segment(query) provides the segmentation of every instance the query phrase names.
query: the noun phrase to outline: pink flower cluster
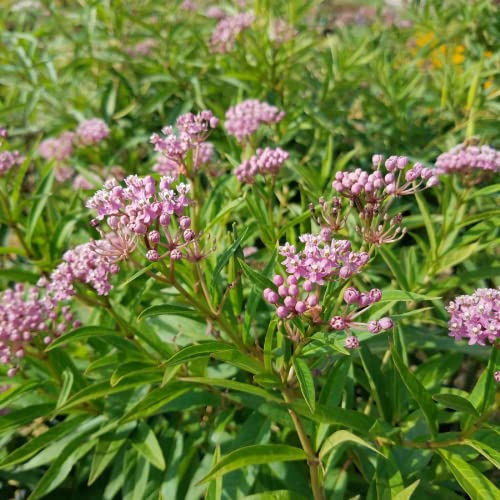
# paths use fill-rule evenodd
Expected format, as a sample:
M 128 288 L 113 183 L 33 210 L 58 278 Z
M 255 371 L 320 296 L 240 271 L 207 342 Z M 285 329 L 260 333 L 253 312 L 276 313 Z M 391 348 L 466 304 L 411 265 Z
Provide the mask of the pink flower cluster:
M 432 169 L 424 167 L 418 162 L 408 169 L 409 159 L 404 156 L 391 156 L 384 161 L 382 155 L 374 155 L 372 159 L 374 172 L 369 173 L 359 168 L 352 172 L 337 172 L 332 187 L 344 196 L 353 199 L 363 198 L 366 202 L 380 202 L 389 195 L 398 196 L 413 194 L 419 190 L 432 187 L 438 184 L 438 178 L 434 174 Z M 383 163 L 387 172 L 383 173 L 381 169 Z
M 304 249 L 298 252 L 293 245 L 287 243 L 279 248 L 279 253 L 286 258 L 282 262 L 288 275 L 287 282 L 289 286 L 284 286 L 284 278 L 277 274 L 272 281 L 278 288 L 277 292 L 270 289 L 264 290 L 264 297 L 266 301 L 277 306 L 277 314 L 281 318 L 318 310 L 319 300 L 319 287 L 336 278 L 346 279 L 359 271 L 369 259 L 369 255 L 365 252 L 357 253 L 351 251 L 351 243 L 346 240 L 332 240 L 327 231 L 323 231 L 321 235 L 303 234 L 298 238 L 304 245 Z
M 80 123 L 77 129 L 76 133 L 81 144 L 86 145 L 93 145 L 97 144 L 109 136 L 110 131 L 106 123 L 102 120 L 97 118 L 86 120 Z
M 196 235 L 190 227 L 190 218 L 182 215 L 191 202 L 188 196 L 190 188 L 188 184 L 180 183 L 173 187 L 173 177 L 161 177 L 158 187 L 152 176 L 140 177 L 133 175 L 125 178 L 125 188 L 112 179 L 106 182 L 104 188 L 87 201 L 86 206 L 97 211 L 97 217 L 94 221 L 94 225 L 98 225 L 99 221 L 105 219 L 108 225 L 114 233 L 120 233 L 119 242 L 116 238 L 109 242 L 112 246 L 130 248 L 135 237 L 142 237 L 147 249 L 146 257 L 152 261 L 158 261 L 161 257 L 159 250 L 162 246 L 174 261 L 182 258 L 182 248 L 195 240 Z M 167 229 L 175 217 L 179 229 L 172 234 Z M 164 233 L 167 243 L 162 243 L 159 228 Z
M 188 151 L 192 151 L 193 167 L 196 170 L 211 159 L 213 154 L 213 145 L 205 141 L 210 134 L 212 129 L 218 125 L 218 120 L 210 110 L 204 110 L 196 115 L 189 113 L 182 115 L 177 119 L 176 124 L 177 132 L 170 126 L 162 128 L 162 132 L 165 137 L 161 137 L 157 134 L 152 135 L 150 141 L 154 146 L 155 151 L 159 152 L 166 159 L 159 159 L 152 169 L 163 174 L 173 175 L 184 174 L 188 171 L 185 161 Z
M 278 123 L 284 118 L 285 114 L 276 107 L 264 102 L 254 99 L 248 99 L 228 109 L 225 116 L 225 127 L 229 135 L 234 136 L 240 142 L 248 136 L 252 135 L 257 131 L 261 124 L 267 124 Z
M 41 142 L 38 149 L 39 155 L 48 160 L 55 160 L 61 162 L 67 159 L 73 152 L 73 143 L 75 139 L 75 133 L 71 132 L 63 132 L 60 136 L 47 139 Z
M 321 314 L 323 309 L 320 303 L 321 287 L 335 278 L 346 279 L 361 269 L 369 259 L 369 254 L 352 252 L 350 242 L 346 240 L 331 240 L 331 236 L 324 231 L 319 235 L 304 234 L 299 238 L 305 245 L 303 251 L 297 252 L 294 246 L 287 243 L 279 249 L 280 254 L 286 257 L 283 263 L 289 276 L 285 278 L 277 273 L 272 280 L 277 289 L 266 288 L 263 293 L 264 300 L 275 306 L 278 317 L 282 319 L 290 319 L 296 316 L 306 316 L 316 324 L 328 325 L 334 331 L 345 330 L 348 334 L 353 329 L 363 328 L 375 333 L 392 328 L 394 324 L 389 317 L 364 323 L 354 320 L 382 298 L 382 292 L 378 289 L 373 289 L 368 292 L 361 292 L 352 286 L 344 292 L 344 300 L 347 304 L 342 315 L 333 316 L 329 321 L 322 321 Z M 353 350 L 360 344 L 354 334 L 346 338 L 346 347 Z
M 13 166 L 21 164 L 24 160 L 24 157 L 17 151 L 2 151 L 0 154 L 0 176 L 5 175 Z
M 14 290 L 10 289 L 4 291 L 0 296 L 0 361 L 4 364 L 12 366 L 7 372 L 10 377 L 16 374 L 19 361 L 25 356 L 27 346 L 34 342 L 36 337 L 40 334 L 44 335 L 43 344 L 48 345 L 54 337 L 58 337 L 70 326 L 76 327 L 80 325 L 74 318 L 68 306 L 59 307 L 58 301 L 47 294 L 40 287 L 32 287 L 26 290 L 23 284 L 16 284 Z
M 216 26 L 211 36 L 209 43 L 210 51 L 214 53 L 224 54 L 232 50 L 239 34 L 251 26 L 255 20 L 255 16 L 251 13 L 240 13 L 235 15 L 222 18 Z
M 500 337 L 500 290 L 494 289 L 478 289 L 471 295 L 467 295 L 459 296 L 449 303 L 446 309 L 451 316 L 448 323 L 450 332 L 449 335 L 454 337 L 458 340 L 465 338 L 469 339 L 469 345 L 477 344 L 484 345 L 488 342 L 493 345 Z
M 50 279 L 46 284 L 46 288 L 51 297 L 58 301 L 63 301 L 68 299 L 76 293 L 74 286 L 75 281 L 87 284 L 93 288 L 98 295 L 107 295 L 113 286 L 110 283 L 110 276 L 119 272 L 119 267 L 110 255 L 99 252 L 99 245 L 96 249 L 96 242 L 88 242 L 67 251 L 63 256 L 63 262 L 50 274 Z
M 500 152 L 493 148 L 487 145 L 480 146 L 474 145 L 459 144 L 447 152 L 440 155 L 436 161 L 436 170 L 438 174 L 449 174 L 457 172 L 465 173 L 469 173 L 475 169 L 497 172 L 500 170 Z
M 279 248 L 279 253 L 286 258 L 282 263 L 285 267 L 288 274 L 293 275 L 297 278 L 302 278 L 311 283 L 321 285 L 337 276 L 342 279 L 347 279 L 360 270 L 369 260 L 369 255 L 365 252 L 353 252 L 351 248 L 351 242 L 347 240 L 333 240 L 330 230 L 323 230 L 319 235 L 307 234 L 300 235 L 299 239 L 304 245 L 304 249 L 297 252 L 294 246 L 287 243 Z
M 264 149 L 257 149 L 256 155 L 252 156 L 249 160 L 245 160 L 236 168 L 234 172 L 240 182 L 245 182 L 251 184 L 255 183 L 255 177 L 259 174 L 263 176 L 267 175 L 276 176 L 284 163 L 289 158 L 289 153 L 278 147 L 279 148 L 273 149 L 268 147 Z

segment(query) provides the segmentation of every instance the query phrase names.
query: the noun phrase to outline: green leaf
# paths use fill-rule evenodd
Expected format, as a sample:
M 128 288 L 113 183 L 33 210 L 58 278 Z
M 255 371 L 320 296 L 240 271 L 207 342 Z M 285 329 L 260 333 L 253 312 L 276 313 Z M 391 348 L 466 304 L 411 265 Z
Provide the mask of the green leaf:
M 60 414 L 65 412 L 69 409 L 84 403 L 110 395 L 115 394 L 152 383 L 159 383 L 162 379 L 162 372 L 158 371 L 150 373 L 143 373 L 124 378 L 119 385 L 113 387 L 107 382 L 102 382 L 94 384 L 83 389 L 75 394 L 61 407 L 57 409 L 56 413 Z
M 392 500 L 410 500 L 414 492 L 418 486 L 420 482 L 420 479 L 419 479 L 415 481 L 410 485 L 403 490 L 399 492 L 392 497 Z
M 261 291 L 266 288 L 271 288 L 275 289 L 275 286 L 272 281 L 267 278 L 262 274 L 256 271 L 246 264 L 242 259 L 238 259 L 239 262 L 244 274 L 250 281 L 252 283 L 258 287 Z
M 143 422 L 140 422 L 138 427 L 131 437 L 132 446 L 153 465 L 160 470 L 165 470 L 166 466 L 161 448 L 155 435 L 149 426 Z
M 301 460 L 306 460 L 307 456 L 303 450 L 292 446 L 276 444 L 270 444 L 268 445 L 255 445 L 241 448 L 230 453 L 222 458 L 212 467 L 208 473 L 200 482 L 206 482 L 230 472 L 251 465 L 257 465 L 278 462 Z
M 276 329 L 278 323 L 278 319 L 273 319 L 268 326 L 264 343 L 264 362 L 265 370 L 271 372 L 273 368 L 272 363 L 273 358 L 272 355 L 272 349 L 274 337 L 274 333 Z
M 184 317 L 200 322 L 205 323 L 205 321 L 198 311 L 184 306 L 171 304 L 164 304 L 158 305 L 151 306 L 143 310 L 139 315 L 137 319 L 139 321 L 149 317 L 159 316 L 163 315 L 167 315 Z
M 377 409 L 383 420 L 390 422 L 392 419 L 392 411 L 391 402 L 387 394 L 387 380 L 380 368 L 380 359 L 373 355 L 366 346 L 362 346 L 359 352 L 360 358 L 367 377 L 371 392 L 377 405 Z
M 437 433 L 437 408 L 434 403 L 430 394 L 412 372 L 408 368 L 404 363 L 397 351 L 396 347 L 393 343 L 391 347 L 392 358 L 395 366 L 403 382 L 411 395 L 420 407 L 428 423 L 431 432 L 434 437 Z
M 426 201 L 422 194 L 417 192 L 415 195 L 424 223 L 427 233 L 428 240 L 430 244 L 431 255 L 433 260 L 436 256 L 437 245 L 436 238 L 436 233 Z
M 68 443 L 62 452 L 52 463 L 27 500 L 37 500 L 56 488 L 64 481 L 71 471 L 72 468 L 76 463 L 79 460 L 94 447 L 97 441 L 94 439 L 89 441 L 87 435 L 83 435 Z
M 186 382 L 204 385 L 219 387 L 255 395 L 271 401 L 282 402 L 282 399 L 269 393 L 265 390 L 259 387 L 244 383 L 220 378 L 198 377 L 184 377 L 179 379 Z
M 471 403 L 466 399 L 458 395 L 452 394 L 436 394 L 432 396 L 434 400 L 446 407 L 453 409 L 458 412 L 464 412 L 478 417 L 479 415 L 477 411 Z
M 143 400 L 138 403 L 127 413 L 122 417 L 121 422 L 123 423 L 148 417 L 148 416 L 152 415 L 168 403 L 178 398 L 191 390 L 191 386 L 177 382 L 173 382 L 150 392 Z
M 221 272 L 224 267 L 229 261 L 229 260 L 233 255 L 241 246 L 242 243 L 246 237 L 246 236 L 250 227 L 246 227 L 242 235 L 235 240 L 219 257 L 212 275 L 212 278 L 210 287 L 210 291 L 213 291 L 216 286 L 219 282 Z
M 55 169 L 51 168 L 42 180 L 35 193 L 33 196 L 34 201 L 31 206 L 30 212 L 28 216 L 25 238 L 27 243 L 30 244 L 33 235 L 39 219 L 48 200 L 54 179 Z
M 56 407 L 60 407 L 65 403 L 69 396 L 73 386 L 74 378 L 73 372 L 71 370 L 65 369 L 62 374 L 62 380 L 63 384 L 59 396 Z
M 382 298 L 379 303 L 388 302 L 415 301 L 429 301 L 440 300 L 442 297 L 429 296 L 401 290 L 384 290 Z
M 0 419 L 0 435 L 16 430 L 25 425 L 30 423 L 37 418 L 47 416 L 53 409 L 55 405 L 45 403 L 41 404 L 32 405 L 28 407 L 12 411 L 6 415 L 2 415 Z
M 21 385 L 11 387 L 7 390 L 1 393 L 0 394 L 0 408 L 6 408 L 8 404 L 14 401 L 19 397 L 28 392 L 30 392 L 40 387 L 41 383 L 40 382 L 32 381 L 33 382 L 28 382 Z
M 207 491 L 206 495 L 205 500 L 222 500 L 222 479 L 223 478 L 219 477 L 212 480 L 209 485 Z M 218 463 L 220 459 L 220 446 L 217 446 L 213 456 L 212 467 Z
M 93 456 L 87 485 L 91 486 L 96 481 L 116 456 L 122 447 L 127 441 L 126 437 L 121 439 L 100 439 L 97 445 Z
M 119 337 L 115 330 L 109 328 L 98 326 L 84 326 L 71 331 L 54 340 L 52 343 L 47 346 L 45 350 L 49 351 L 55 348 L 68 343 L 81 340 L 87 340 L 87 339 L 95 336 L 100 338 Z
M 493 464 L 496 468 L 500 470 L 500 452 L 494 448 L 480 441 L 471 439 L 467 439 L 462 442 L 471 447 L 477 451 Z
M 294 491 L 288 490 L 276 490 L 263 493 L 259 493 L 243 497 L 242 500 L 308 500 L 306 497 Z
M 235 347 L 229 344 L 226 344 L 220 341 L 208 341 L 195 345 L 190 345 L 183 348 L 167 360 L 164 365 L 165 367 L 174 366 L 188 362 L 197 359 L 211 356 L 213 354 L 228 351 L 234 351 Z
M 315 397 L 315 392 L 314 381 L 311 374 L 310 370 L 306 362 L 299 358 L 293 358 L 292 362 L 297 378 L 299 382 L 300 389 L 306 403 L 312 413 L 314 413 L 316 404 Z
M 30 440 L 26 443 L 12 452 L 0 462 L 0 468 L 7 468 L 22 462 L 24 462 L 37 453 L 42 449 L 56 441 L 62 437 L 72 432 L 76 429 L 89 418 L 88 415 L 80 415 L 66 420 L 49 429 L 42 434 Z
M 229 350 L 221 351 L 214 353 L 213 356 L 215 359 L 220 360 L 254 374 L 261 372 L 263 367 L 257 360 L 250 356 L 242 353 L 238 349 Z
M 154 371 L 161 369 L 157 366 L 153 366 L 149 363 L 142 361 L 130 361 L 132 362 L 123 363 L 118 366 L 114 371 L 111 376 L 110 381 L 111 386 L 115 386 L 121 382 L 121 380 L 128 376 L 139 375 L 142 373 L 154 373 Z
M 438 263 L 438 267 L 436 271 L 437 274 L 441 273 L 454 266 L 462 262 L 467 259 L 473 255 L 478 253 L 481 247 L 480 242 L 475 242 L 468 245 L 457 247 L 443 255 L 440 259 Z
M 376 422 L 375 418 L 357 411 L 340 408 L 331 408 L 316 404 L 315 413 L 311 413 L 305 402 L 297 400 L 291 404 L 291 408 L 299 414 L 313 421 L 325 424 L 338 425 L 352 429 L 364 434 L 368 434 L 370 429 Z
M 441 457 L 452 474 L 463 489 L 473 500 L 482 500 L 500 498 L 500 490 L 492 483 L 478 470 L 473 466 L 467 462 L 458 454 L 442 449 L 436 451 Z
M 322 460 L 331 450 L 340 445 L 347 442 L 354 443 L 369 449 L 382 456 L 385 456 L 372 445 L 364 440 L 348 431 L 340 430 L 335 432 L 330 436 L 326 439 L 319 453 L 320 460 Z

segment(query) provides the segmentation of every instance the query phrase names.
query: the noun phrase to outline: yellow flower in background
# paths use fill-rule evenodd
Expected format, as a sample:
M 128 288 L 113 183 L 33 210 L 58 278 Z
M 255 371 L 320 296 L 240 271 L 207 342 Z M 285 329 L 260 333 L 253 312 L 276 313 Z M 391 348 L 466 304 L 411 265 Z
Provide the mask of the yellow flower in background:
M 410 49 L 413 56 L 416 56 L 419 50 L 423 48 L 428 47 L 432 49 L 429 54 L 428 58 L 424 61 L 418 61 L 419 66 L 430 66 L 434 68 L 442 68 L 446 60 L 450 60 L 453 65 L 459 66 L 465 62 L 465 49 L 464 45 L 445 44 L 440 42 L 434 33 L 430 32 L 425 32 L 417 34 Z

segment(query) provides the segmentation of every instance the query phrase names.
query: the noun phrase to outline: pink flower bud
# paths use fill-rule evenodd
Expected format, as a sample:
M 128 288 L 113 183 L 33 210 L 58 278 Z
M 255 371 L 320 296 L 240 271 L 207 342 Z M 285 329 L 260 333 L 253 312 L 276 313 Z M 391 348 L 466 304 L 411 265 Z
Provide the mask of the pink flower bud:
M 317 306 L 319 301 L 318 300 L 317 296 L 313 295 L 312 295 L 307 298 L 307 303 L 310 307 L 314 307 Z
M 335 316 L 331 318 L 330 322 L 330 326 L 335 330 L 341 330 L 345 328 L 346 327 L 346 323 L 343 317 L 339 316 Z
M 393 328 L 394 324 L 393 320 L 391 318 L 387 317 L 384 317 L 379 320 L 379 324 L 380 326 L 383 330 L 387 330 Z
M 279 286 L 283 285 L 284 281 L 284 278 L 280 275 L 275 275 L 272 280 L 275 285 L 279 287 Z
M 429 188 L 433 187 L 439 184 L 439 180 L 437 176 L 431 176 L 428 180 L 426 184 L 426 187 Z
M 409 161 L 410 160 L 406 157 L 402 156 L 397 159 L 397 168 L 401 170 L 403 170 L 407 165 Z
M 370 290 L 369 295 L 370 301 L 373 303 L 380 301 L 382 297 L 382 293 L 380 289 L 374 288 L 375 289 Z
M 154 230 L 148 234 L 148 238 L 150 242 L 155 244 L 159 242 L 160 240 L 160 234 L 158 231 Z
M 153 249 L 150 249 L 146 254 L 146 258 L 151 261 L 154 262 L 159 260 L 160 256 L 160 255 L 157 250 Z
M 371 320 L 373 321 L 368 322 L 367 327 L 369 332 L 373 333 L 375 334 L 380 332 L 381 330 L 381 328 L 379 322 L 375 320 Z
M 307 305 L 302 301 L 298 301 L 295 306 L 295 311 L 299 314 L 300 314 L 304 313 L 307 309 Z
M 184 239 L 186 242 L 190 242 L 191 241 L 196 237 L 196 233 L 191 229 L 186 229 L 183 234 Z
M 279 306 L 276 311 L 279 318 L 283 319 L 287 317 L 289 313 L 289 309 L 284 306 Z
M 353 304 L 357 302 L 360 295 L 359 291 L 355 288 L 354 287 L 350 287 L 345 290 L 344 295 L 344 301 L 348 304 Z
M 351 336 L 347 337 L 344 344 L 347 349 L 352 350 L 359 348 L 359 340 L 354 336 Z
M 175 261 L 182 259 L 182 252 L 178 249 L 173 249 L 170 253 L 170 258 Z
M 185 230 L 189 228 L 191 224 L 191 220 L 190 218 L 186 216 L 183 216 L 179 218 L 179 225 L 182 230 Z
M 395 183 L 391 183 L 386 186 L 385 190 L 387 194 L 393 194 L 396 192 L 397 188 Z

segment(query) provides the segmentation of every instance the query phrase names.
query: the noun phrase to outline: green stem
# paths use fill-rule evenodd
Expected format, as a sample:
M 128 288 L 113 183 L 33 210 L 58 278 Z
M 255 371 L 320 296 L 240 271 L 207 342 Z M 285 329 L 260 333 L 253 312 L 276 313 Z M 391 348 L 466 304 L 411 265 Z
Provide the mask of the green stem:
M 306 433 L 301 420 L 295 411 L 289 408 L 288 411 L 292 419 L 302 447 L 308 458 L 307 461 L 310 475 L 311 485 L 314 500 L 325 500 L 325 494 L 324 489 L 321 483 L 320 472 L 320 467 L 321 463 L 319 459 L 316 455 L 309 439 Z M 289 404 L 293 402 L 293 399 L 287 391 L 283 391 L 284 400 Z

